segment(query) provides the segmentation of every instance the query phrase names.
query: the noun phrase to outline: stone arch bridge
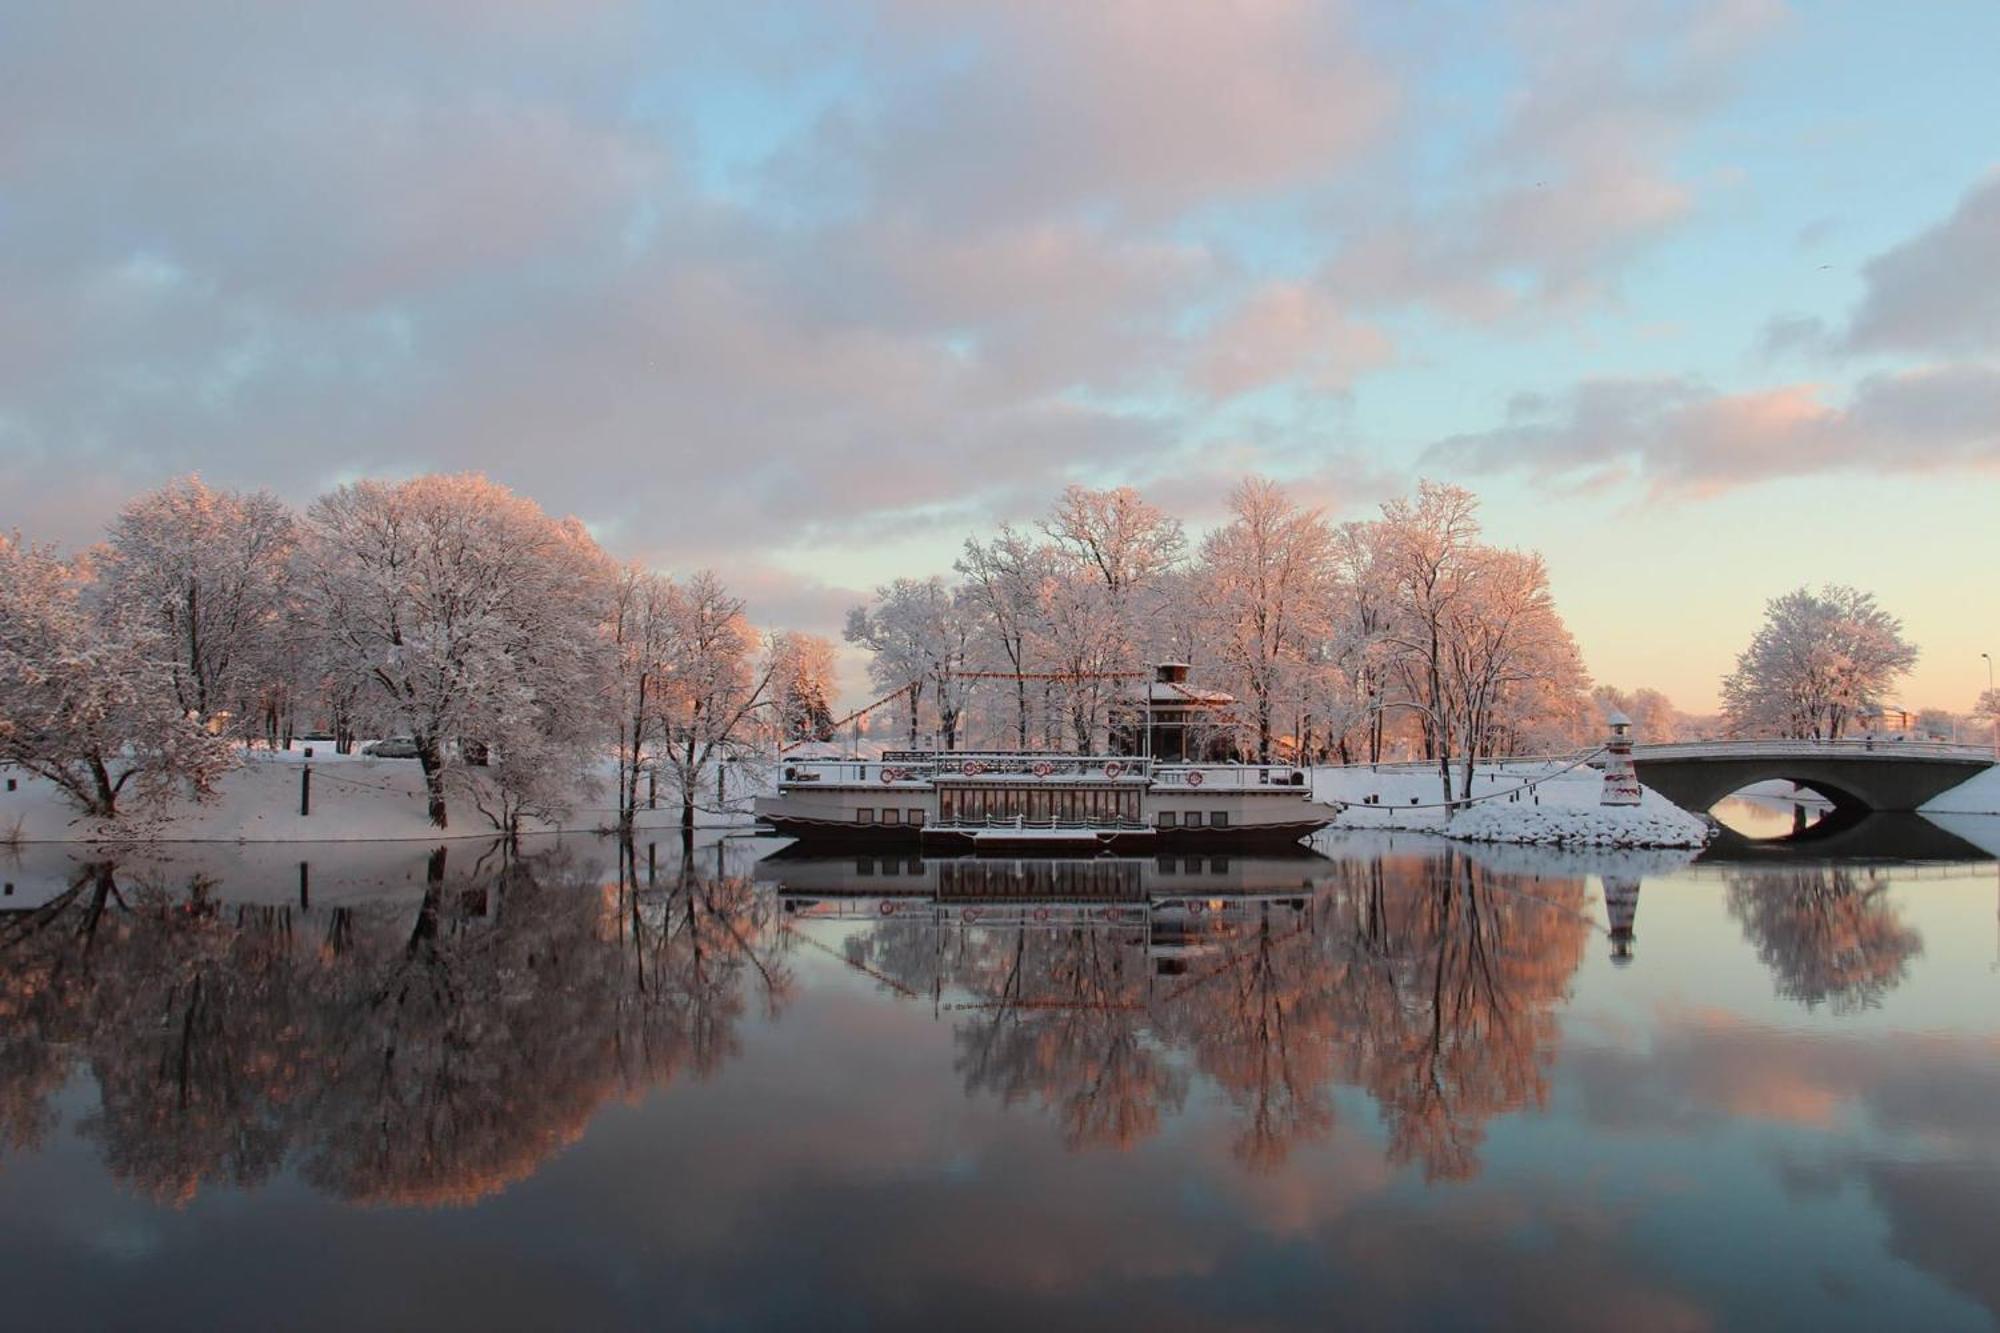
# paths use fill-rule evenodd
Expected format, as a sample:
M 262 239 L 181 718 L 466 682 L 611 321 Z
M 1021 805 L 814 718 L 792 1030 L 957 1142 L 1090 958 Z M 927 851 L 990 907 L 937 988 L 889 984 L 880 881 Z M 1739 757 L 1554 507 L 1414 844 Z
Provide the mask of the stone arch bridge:
M 1700 813 L 1748 785 L 1769 780 L 1788 780 L 1814 790 L 1843 811 L 1910 812 L 1995 764 L 1994 752 L 1987 748 L 1876 739 L 1831 741 L 1753 740 L 1640 745 L 1634 748 L 1634 762 L 1640 782 L 1688 811 Z

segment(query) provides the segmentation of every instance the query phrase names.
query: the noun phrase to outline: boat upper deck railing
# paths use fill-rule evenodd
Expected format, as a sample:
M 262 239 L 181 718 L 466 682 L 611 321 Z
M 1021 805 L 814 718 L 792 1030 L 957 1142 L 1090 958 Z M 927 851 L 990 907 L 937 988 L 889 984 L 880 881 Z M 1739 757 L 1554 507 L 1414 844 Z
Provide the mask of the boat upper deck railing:
M 784 781 L 794 783 L 889 785 L 938 782 L 1055 781 L 1129 782 L 1150 780 L 1150 764 L 1140 756 L 983 752 L 887 752 L 879 759 L 809 759 L 786 762 L 781 773 Z
M 1194 789 L 1237 789 L 1275 787 L 1304 787 L 1308 785 L 1305 770 L 1288 764 L 1165 764 L 1156 766 L 1152 777 L 1158 786 Z
M 996 781 L 1105 782 L 1150 782 L 1161 787 L 1222 790 L 1306 786 L 1305 773 L 1294 766 L 1221 763 L 1164 763 L 1133 755 L 1079 755 L 1037 752 L 955 751 L 890 751 L 878 759 L 805 759 L 786 761 L 780 774 L 784 782 L 868 786 Z

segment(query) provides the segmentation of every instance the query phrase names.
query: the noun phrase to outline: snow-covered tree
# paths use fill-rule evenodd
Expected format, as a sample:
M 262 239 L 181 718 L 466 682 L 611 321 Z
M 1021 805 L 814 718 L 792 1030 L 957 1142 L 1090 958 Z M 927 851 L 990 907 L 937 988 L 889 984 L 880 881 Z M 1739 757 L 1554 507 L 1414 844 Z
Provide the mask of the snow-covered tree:
M 1329 634 L 1335 562 L 1332 531 L 1319 510 L 1301 510 L 1271 481 L 1251 477 L 1240 484 L 1230 498 L 1232 521 L 1210 533 L 1201 548 L 1199 585 L 1225 687 L 1237 693 L 1258 762 L 1270 762 L 1277 725 L 1302 711 L 1314 654 Z
M 2000 689 L 1989 689 L 1982 692 L 1975 706 L 1972 716 L 1984 720 L 1993 729 L 1995 749 L 2000 751 Z
M 1388 634 L 1395 621 L 1395 567 L 1386 523 L 1378 522 L 1351 522 L 1340 525 L 1334 536 L 1335 590 L 1334 620 L 1330 632 L 1330 653 L 1341 672 L 1349 678 L 1361 705 L 1359 723 L 1364 729 L 1369 763 L 1380 763 L 1388 708 L 1384 707 L 1394 677 L 1392 662 L 1396 649 Z
M 981 630 L 978 604 L 937 576 L 924 580 L 901 578 L 879 588 L 871 605 L 850 609 L 844 637 L 872 651 L 871 678 L 884 692 L 910 686 L 908 734 L 910 746 L 916 746 L 921 708 L 927 697 L 937 719 L 940 742 L 947 751 L 956 748 L 960 725 L 976 681 L 966 674 L 972 667 L 972 655 Z
M 1592 692 L 1591 696 L 1600 716 L 1615 711 L 1623 713 L 1632 722 L 1635 735 L 1643 741 L 1655 743 L 1671 742 L 1680 738 L 1683 716 L 1666 695 L 1653 688 L 1641 688 L 1628 692 L 1606 685 L 1599 685 Z
M 575 520 L 554 521 L 531 502 L 478 475 L 424 476 L 397 485 L 363 480 L 319 498 L 305 516 L 298 593 L 304 617 L 319 638 L 331 671 L 337 678 L 366 681 L 379 714 L 412 736 L 423 769 L 433 824 L 446 826 L 446 767 L 507 743 L 533 750 L 575 734 L 578 719 L 598 717 L 602 698 L 599 652 L 602 617 L 601 553 Z
M 1879 708 L 1891 686 L 1914 665 L 1919 651 L 1902 637 L 1902 622 L 1878 606 L 1872 594 L 1848 587 L 1829 585 L 1816 594 L 1803 586 L 1769 601 L 1765 620 L 1723 684 L 1724 711 L 1733 731 L 1836 740 L 1856 718 Z
M 1110 589 L 1084 571 L 1070 566 L 1045 578 L 1039 602 L 1038 651 L 1052 675 L 1047 696 L 1050 745 L 1058 745 L 1061 726 L 1067 724 L 1070 745 L 1081 754 L 1097 751 L 1126 674 L 1136 665 L 1132 639 L 1125 627 L 1125 615 Z
M 260 677 L 280 653 L 286 629 L 281 619 L 289 564 L 296 539 L 294 517 L 272 493 L 214 490 L 192 475 L 128 502 L 112 524 L 102 567 L 104 594 L 117 616 L 135 618 L 151 633 L 171 667 L 172 690 L 181 709 L 207 724 L 230 712 L 240 720 L 258 701 Z
M 1041 527 L 1070 559 L 1092 570 L 1115 600 L 1146 586 L 1181 563 L 1186 553 L 1186 538 L 1180 521 L 1154 507 L 1129 486 L 1097 491 L 1073 484 L 1065 492 Z
M 654 747 L 663 725 L 661 705 L 665 681 L 674 661 L 675 591 L 670 579 L 634 562 L 619 570 L 613 580 L 608 611 L 607 636 L 611 645 L 611 671 L 606 685 L 617 756 L 618 821 L 620 832 L 629 834 L 635 822 L 643 779 L 651 780 L 655 770 Z
M 1472 594 L 1455 600 L 1444 619 L 1444 705 L 1441 716 L 1447 740 L 1455 731 L 1462 760 L 1459 796 L 1470 796 L 1475 760 L 1514 749 L 1523 732 L 1545 721 L 1571 722 L 1580 713 L 1586 679 L 1578 650 L 1555 607 L 1541 556 L 1480 546 L 1470 554 Z
M 771 634 L 769 648 L 772 671 L 771 696 L 777 713 L 778 733 L 784 741 L 824 741 L 832 739 L 833 701 L 837 691 L 835 645 L 822 635 L 790 631 Z
M 18 538 L 0 535 L 0 762 L 15 765 L 50 781 L 85 815 L 115 819 L 129 793 L 147 801 L 184 786 L 201 795 L 234 762 L 230 746 L 179 705 L 173 689 L 173 658 L 157 627 L 117 615 L 106 598 L 91 595 L 92 572 L 87 562 L 65 563 L 48 549 L 24 546 Z
M 1006 525 L 992 540 L 983 544 L 969 537 L 954 568 L 966 578 L 965 592 L 982 609 L 986 641 L 994 650 L 995 664 L 1013 673 L 1014 730 L 1018 748 L 1029 749 L 1033 695 L 1029 673 L 1034 667 L 1044 588 L 1057 571 L 1053 552 Z
M 1477 594 L 1475 572 L 1479 532 L 1476 497 L 1460 487 L 1422 480 L 1414 503 L 1400 498 L 1383 505 L 1380 537 L 1393 612 L 1382 641 L 1392 649 L 1391 661 L 1405 694 L 1401 701 L 1423 717 L 1427 756 L 1436 760 L 1445 800 L 1451 797 L 1452 728 L 1448 718 L 1447 676 L 1453 621 L 1461 606 Z
M 702 571 L 681 583 L 671 584 L 668 593 L 668 660 L 661 678 L 656 710 L 662 726 L 658 766 L 680 804 L 682 829 L 692 832 L 704 779 L 716 780 L 723 761 L 745 757 L 754 746 L 750 724 L 756 711 L 769 705 L 773 664 L 768 655 L 759 663 L 760 637 L 744 616 L 742 602 L 728 593 L 711 572 Z

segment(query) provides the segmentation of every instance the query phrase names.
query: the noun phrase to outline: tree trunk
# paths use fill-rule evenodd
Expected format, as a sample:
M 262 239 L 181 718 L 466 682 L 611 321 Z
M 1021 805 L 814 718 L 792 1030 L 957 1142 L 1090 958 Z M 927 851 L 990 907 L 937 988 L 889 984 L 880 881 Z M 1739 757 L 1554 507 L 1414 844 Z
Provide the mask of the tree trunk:
M 448 817 L 443 784 L 443 767 L 440 743 L 434 738 L 423 738 L 418 741 L 418 755 L 426 787 L 429 817 L 433 826 L 441 829 L 448 827 Z
M 89 813 L 110 820 L 117 816 L 116 801 L 119 788 L 110 778 L 107 767 L 100 756 L 92 755 L 88 761 L 96 795 Z

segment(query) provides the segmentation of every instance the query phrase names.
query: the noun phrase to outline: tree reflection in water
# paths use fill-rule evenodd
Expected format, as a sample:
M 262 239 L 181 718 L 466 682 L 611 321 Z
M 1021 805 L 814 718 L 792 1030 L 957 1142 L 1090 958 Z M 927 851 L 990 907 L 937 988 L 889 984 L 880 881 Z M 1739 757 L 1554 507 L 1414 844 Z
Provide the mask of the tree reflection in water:
M 957 1064 L 968 1091 L 994 1093 L 1010 1104 L 1030 1098 L 1055 1112 L 1070 1146 L 1123 1146 L 1156 1133 L 1163 1111 L 1179 1110 L 1187 1091 L 1187 1076 L 1143 1038 L 1148 971 L 1143 948 L 1134 948 L 1133 932 L 1075 927 L 1052 931 L 1020 927 L 963 938 L 954 981 L 987 998 L 987 1003 L 956 1028 Z
M 1344 1085 L 1366 1090 L 1387 1120 L 1392 1159 L 1421 1163 L 1427 1178 L 1463 1178 L 1475 1173 L 1484 1124 L 1494 1116 L 1543 1102 L 1556 1039 L 1555 1013 L 1589 938 L 1584 879 L 1501 876 L 1448 849 L 1416 855 L 1331 864 L 1327 881 L 1296 899 L 1264 902 L 1255 912 L 1139 926 L 1064 924 L 966 927 L 940 940 L 929 925 L 904 918 L 875 923 L 850 944 L 850 959 L 906 994 L 967 993 L 956 1023 L 958 1068 L 968 1091 L 1038 1104 L 1057 1117 L 1071 1146 L 1128 1146 L 1151 1136 L 1186 1097 L 1190 1065 L 1227 1095 L 1236 1113 L 1235 1153 L 1252 1168 L 1273 1169 L 1297 1144 L 1323 1138 L 1335 1121 L 1333 1090 Z M 1172 933 L 1172 966 L 1163 955 L 1163 931 Z
M 665 888 L 641 885 L 629 854 L 615 885 L 600 883 L 561 853 L 481 864 L 457 876 L 437 849 L 418 905 L 379 903 L 307 914 L 284 907 L 219 904 L 201 879 L 174 886 L 120 878 L 110 864 L 92 865 L 47 906 L 0 925 L 0 1143 L 10 1150 L 36 1147 L 52 1125 L 51 1098 L 73 1074 L 87 1070 L 100 1087 L 100 1108 L 82 1124 L 118 1178 L 158 1201 L 184 1202 L 207 1184 L 257 1184 L 291 1161 L 314 1186 L 356 1203 L 431 1204 L 471 1202 L 523 1177 L 574 1138 L 602 1102 L 662 1085 L 684 1071 L 705 1077 L 728 1059 L 752 991 L 773 1009 L 790 993 L 764 897 L 743 877 L 679 874 Z
M 1778 994 L 1814 1009 L 1824 1003 L 1838 1016 L 1875 1007 L 1907 976 L 1911 961 L 1922 954 L 1922 936 L 1902 923 L 1887 892 L 1889 882 L 1875 873 L 1831 865 L 1789 865 L 1731 874 L 1727 889 L 1729 909 L 1775 978 Z

